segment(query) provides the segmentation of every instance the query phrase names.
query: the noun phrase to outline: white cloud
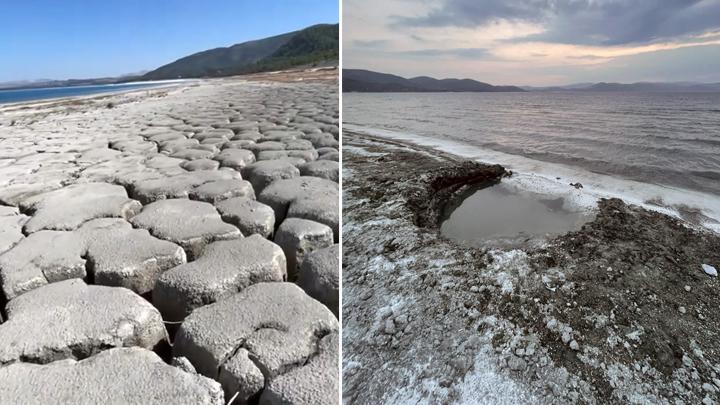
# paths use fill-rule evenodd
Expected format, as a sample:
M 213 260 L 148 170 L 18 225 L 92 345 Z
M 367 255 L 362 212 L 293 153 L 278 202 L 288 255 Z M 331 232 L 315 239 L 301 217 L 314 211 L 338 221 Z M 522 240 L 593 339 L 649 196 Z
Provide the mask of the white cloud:
M 471 15 L 456 22 L 446 21 L 441 24 L 407 22 L 418 21 L 443 9 L 436 2 L 399 0 L 345 0 L 343 7 L 344 64 L 350 68 L 364 68 L 407 76 L 430 75 L 445 77 L 468 77 L 496 84 L 561 84 L 583 80 L 598 81 L 613 77 L 623 81 L 623 69 L 635 77 L 640 73 L 633 67 L 648 59 L 647 55 L 672 54 L 684 49 L 683 55 L 705 52 L 713 45 L 720 45 L 720 15 L 716 20 L 716 27 L 696 33 L 694 27 L 708 27 L 707 18 L 700 18 L 697 24 L 673 29 L 676 35 L 646 35 L 654 27 L 638 26 L 644 33 L 637 33 L 633 37 L 650 39 L 639 41 L 619 41 L 615 37 L 615 45 L 599 44 L 612 38 L 600 30 L 587 28 L 577 42 L 551 40 L 558 32 L 557 23 L 548 22 L 547 12 L 537 0 L 525 8 L 494 11 L 498 13 L 520 13 L 525 18 L 494 18 L 472 23 Z M 688 8 L 675 3 L 673 8 L 680 11 L 685 22 L 703 10 L 714 12 L 720 4 L 720 0 L 704 0 Z M 697 80 L 694 75 L 705 77 L 713 75 L 695 73 L 691 66 L 686 66 L 683 74 L 683 68 L 663 69 L 668 80 Z M 602 0 L 604 8 L 572 11 L 599 25 L 612 9 Z M 659 7 L 654 0 L 644 0 L 634 9 L 622 9 L 633 11 L 636 16 L 652 13 L 652 6 Z M 446 0 L 445 5 L 456 6 L 455 16 L 469 0 Z M 658 63 L 685 65 L 684 61 L 673 61 L 667 58 L 657 58 Z M 544 11 L 533 19 L 531 6 Z M 664 12 L 655 18 L 679 19 Z M 468 13 L 476 12 L 476 8 L 470 7 Z M 585 34 L 599 36 L 593 40 Z M 655 27 L 663 32 L 672 32 L 665 29 Z M 609 27 L 617 22 L 608 21 Z M 585 2 L 573 2 L 578 6 Z M 565 9 L 565 15 L 573 10 Z M 633 36 L 626 32 L 625 37 Z

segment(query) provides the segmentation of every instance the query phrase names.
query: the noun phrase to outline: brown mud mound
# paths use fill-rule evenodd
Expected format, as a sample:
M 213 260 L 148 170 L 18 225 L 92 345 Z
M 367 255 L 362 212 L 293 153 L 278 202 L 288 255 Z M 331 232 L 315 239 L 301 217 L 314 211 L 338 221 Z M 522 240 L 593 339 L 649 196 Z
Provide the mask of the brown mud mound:
M 484 188 L 499 183 L 501 178 L 511 174 L 499 165 L 488 165 L 469 161 L 459 162 L 449 162 L 431 170 L 416 180 L 416 186 L 410 192 L 407 203 L 408 208 L 414 212 L 414 222 L 417 226 L 429 228 L 439 227 L 445 206 L 464 190 L 471 188 Z
M 520 305 L 511 301 L 499 306 L 502 313 L 524 320 L 527 326 L 538 331 L 551 356 L 588 380 L 605 395 L 611 396 L 617 372 L 607 366 L 612 363 L 626 365 L 638 380 L 651 385 L 659 397 L 672 397 L 679 391 L 695 391 L 680 396 L 684 399 L 703 398 L 703 391 L 714 394 L 717 389 L 717 374 L 720 370 L 720 351 L 717 343 L 720 336 L 720 300 L 718 279 L 704 273 L 701 264 L 720 264 L 720 237 L 713 233 L 693 229 L 668 216 L 626 204 L 618 199 L 604 199 L 599 202 L 599 211 L 595 220 L 585 225 L 580 231 L 568 233 L 554 240 L 548 248 L 532 253 L 531 259 L 535 271 L 541 274 L 541 285 L 534 283 L 517 293 L 539 300 L 531 305 Z M 517 316 L 524 311 L 530 311 L 523 316 Z

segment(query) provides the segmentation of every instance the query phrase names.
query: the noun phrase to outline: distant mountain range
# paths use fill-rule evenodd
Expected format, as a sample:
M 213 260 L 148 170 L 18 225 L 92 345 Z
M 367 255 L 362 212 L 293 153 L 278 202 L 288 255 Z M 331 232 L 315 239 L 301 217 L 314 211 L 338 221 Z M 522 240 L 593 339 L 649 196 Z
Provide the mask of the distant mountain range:
M 319 24 L 297 31 L 266 38 L 237 44 L 229 47 L 207 50 L 184 57 L 147 73 L 140 78 L 143 80 L 152 80 L 225 76 L 283 69 L 304 65 L 318 64 L 339 59 L 339 25 Z
M 485 83 L 469 79 L 436 79 L 426 76 L 422 76 L 408 79 L 395 75 L 375 72 L 367 70 L 351 69 L 343 69 L 343 92 L 521 92 L 526 91 L 516 86 L 495 86 Z
M 42 79 L 4 82 L 0 82 L 0 90 L 17 89 L 47 88 L 54 87 L 83 86 L 121 83 L 136 79 L 146 72 L 142 72 L 138 73 L 127 74 L 116 77 L 95 78 L 87 79 L 70 79 L 64 80 Z
M 440 80 L 424 76 L 407 79 L 396 75 L 357 69 L 343 69 L 343 92 L 516 92 L 527 91 L 531 92 L 552 91 L 612 92 L 648 92 L 683 93 L 720 92 L 720 83 L 676 82 L 639 82 L 626 84 L 601 82 L 597 83 L 578 83 L 561 86 L 540 87 L 526 86 L 497 86 L 469 79 L 444 79 Z
M 600 82 L 601 83 L 581 83 L 562 86 L 540 87 L 520 86 L 527 91 L 581 91 L 604 92 L 648 92 L 681 93 L 714 92 L 720 92 L 720 83 L 675 82 L 638 82 L 629 84 Z
M 267 38 L 240 43 L 226 48 L 217 48 L 196 53 L 182 58 L 153 70 L 117 77 L 59 80 L 43 79 L 0 83 L 0 89 L 10 89 L 110 84 L 149 80 L 157 80 L 187 78 L 217 77 L 280 70 L 305 66 L 337 65 L 339 58 L 339 24 L 318 24 L 299 30 Z

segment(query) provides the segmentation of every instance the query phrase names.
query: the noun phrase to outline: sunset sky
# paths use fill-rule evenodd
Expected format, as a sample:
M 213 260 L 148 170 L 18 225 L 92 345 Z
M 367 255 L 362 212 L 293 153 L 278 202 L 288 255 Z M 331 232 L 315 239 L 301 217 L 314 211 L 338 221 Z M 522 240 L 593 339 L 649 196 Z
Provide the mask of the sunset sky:
M 441 78 L 448 77 L 471 78 L 495 84 L 534 85 L 553 85 L 586 82 L 685 81 L 720 82 L 720 0 L 432 0 L 343 0 L 343 63 L 345 68 L 363 68 L 407 77 L 425 75 Z

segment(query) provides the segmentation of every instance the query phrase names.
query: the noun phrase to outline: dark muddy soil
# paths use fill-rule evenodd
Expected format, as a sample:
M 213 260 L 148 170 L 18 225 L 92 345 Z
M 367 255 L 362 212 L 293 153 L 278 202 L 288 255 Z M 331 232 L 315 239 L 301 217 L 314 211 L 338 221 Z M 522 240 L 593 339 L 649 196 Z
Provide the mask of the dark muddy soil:
M 484 188 L 499 183 L 502 177 L 510 175 L 501 165 L 488 165 L 469 161 L 453 162 L 442 162 L 425 173 L 419 176 L 409 191 L 407 205 L 410 210 L 414 212 L 414 223 L 418 226 L 428 228 L 438 228 L 445 212 L 445 207 L 460 195 L 462 195 L 464 190 Z
M 672 383 L 675 371 L 684 368 L 683 357 L 689 356 L 702 382 L 711 382 L 720 358 L 718 343 L 720 335 L 720 300 L 718 280 L 705 274 L 700 265 L 704 263 L 720 264 L 720 237 L 709 232 L 692 229 L 675 219 L 662 214 L 627 205 L 619 199 L 600 200 L 597 218 L 578 231 L 569 233 L 553 240 L 547 248 L 533 253 L 534 264 L 539 272 L 554 268 L 566 269 L 565 284 L 572 287 L 552 292 L 546 288 L 526 292 L 555 308 L 547 314 L 571 326 L 581 337 L 577 343 L 605 349 L 602 357 L 625 364 L 633 365 L 646 360 L 659 372 L 658 379 Z M 573 356 L 567 356 L 564 344 L 547 335 L 544 343 L 557 350 L 550 350 L 556 359 L 565 359 L 570 369 L 593 378 L 594 369 Z M 629 346 L 610 344 L 616 336 L 638 338 L 630 339 Z M 658 387 L 663 394 L 671 397 L 673 386 Z M 601 378 L 596 384 L 607 392 L 611 389 Z M 686 380 L 686 388 L 691 389 L 696 382 Z M 605 315 L 609 319 L 598 321 L 597 315 Z M 518 312 L 506 306 L 508 313 Z

